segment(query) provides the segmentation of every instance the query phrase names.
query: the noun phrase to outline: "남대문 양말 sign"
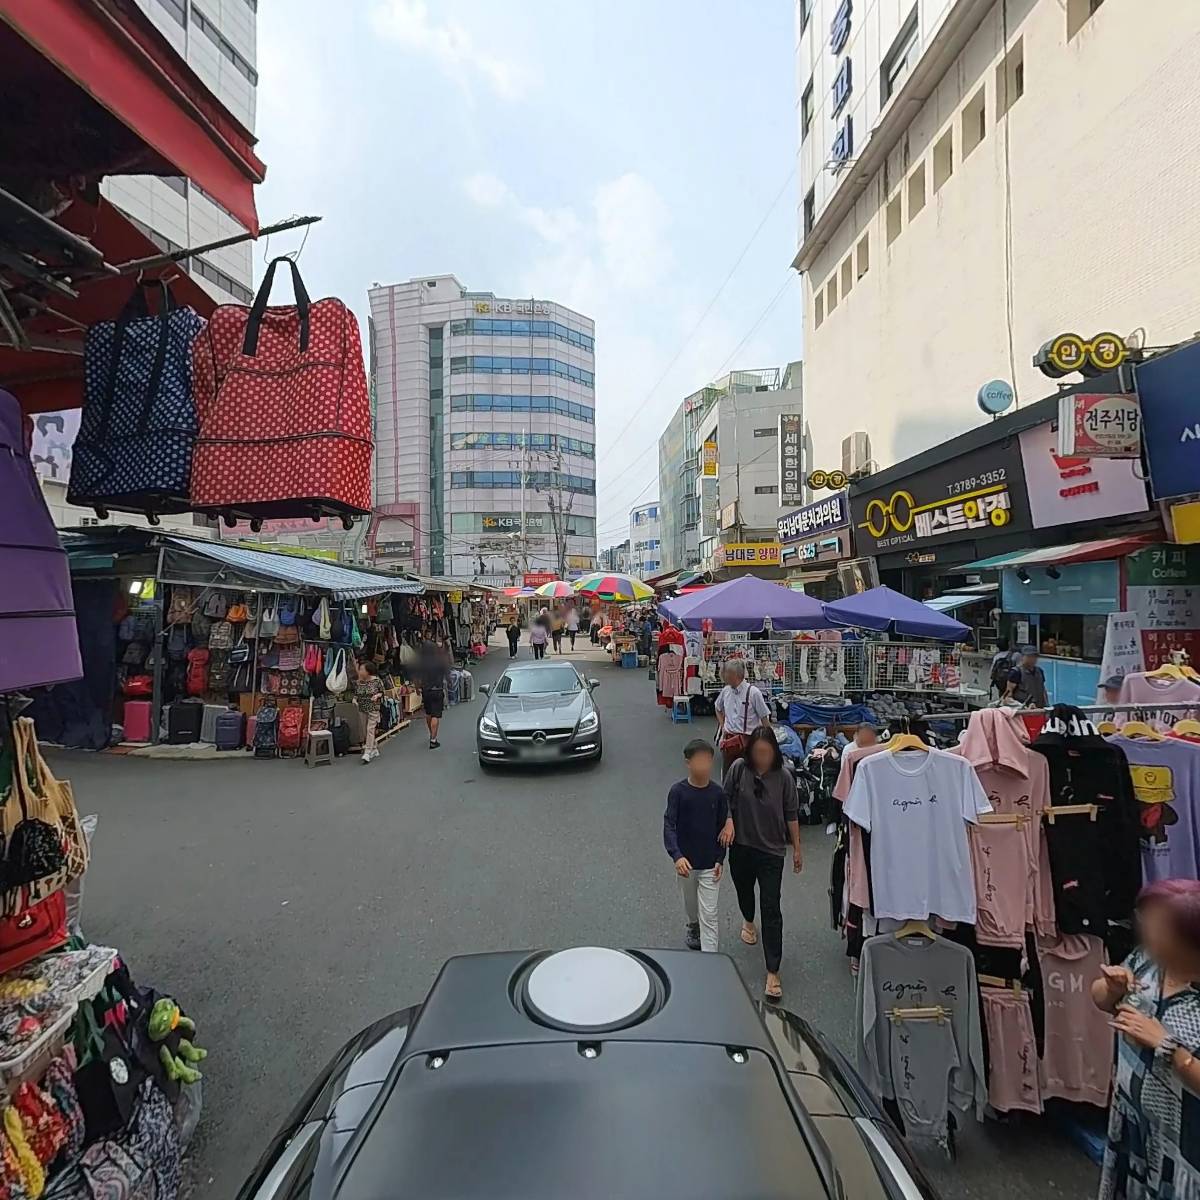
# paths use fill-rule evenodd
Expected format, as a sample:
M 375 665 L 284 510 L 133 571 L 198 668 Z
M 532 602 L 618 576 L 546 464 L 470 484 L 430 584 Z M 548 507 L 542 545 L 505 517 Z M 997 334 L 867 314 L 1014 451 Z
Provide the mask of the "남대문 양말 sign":
M 997 442 L 851 498 L 851 516 L 855 534 L 855 547 L 860 555 L 875 555 L 898 551 L 922 550 L 965 538 L 982 539 L 1004 532 L 1025 532 L 1031 527 L 1023 466 L 1016 438 L 1007 443 Z
M 789 542 L 799 540 L 817 533 L 841 527 L 849 523 L 849 505 L 847 493 L 843 491 L 822 500 L 811 503 L 777 519 L 777 534 L 779 542 Z
M 782 547 L 776 542 L 758 542 L 756 543 L 733 543 L 717 546 L 715 550 L 715 565 L 743 565 L 776 566 L 780 564 Z

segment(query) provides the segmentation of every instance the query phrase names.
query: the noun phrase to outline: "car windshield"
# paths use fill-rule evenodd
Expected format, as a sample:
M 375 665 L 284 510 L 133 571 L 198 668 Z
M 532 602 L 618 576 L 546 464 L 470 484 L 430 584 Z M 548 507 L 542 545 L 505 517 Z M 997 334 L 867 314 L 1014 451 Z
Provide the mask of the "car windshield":
M 543 693 L 559 693 L 580 691 L 582 684 L 579 675 L 572 667 L 563 665 L 506 673 L 499 681 L 496 689 L 499 694 L 516 695 L 527 695 Z

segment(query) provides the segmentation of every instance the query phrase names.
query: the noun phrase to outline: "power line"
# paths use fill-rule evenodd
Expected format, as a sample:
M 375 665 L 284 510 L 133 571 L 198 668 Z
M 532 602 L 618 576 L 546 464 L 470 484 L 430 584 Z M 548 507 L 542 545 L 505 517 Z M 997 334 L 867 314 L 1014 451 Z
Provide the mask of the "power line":
M 700 326 L 710 313 L 774 210 L 792 180 L 796 169 L 794 163 L 781 186 L 731 268 L 697 320 L 687 334 L 662 373 L 637 407 L 606 452 L 599 457 L 598 464 L 614 450 L 658 388 L 664 381 L 681 356 Z

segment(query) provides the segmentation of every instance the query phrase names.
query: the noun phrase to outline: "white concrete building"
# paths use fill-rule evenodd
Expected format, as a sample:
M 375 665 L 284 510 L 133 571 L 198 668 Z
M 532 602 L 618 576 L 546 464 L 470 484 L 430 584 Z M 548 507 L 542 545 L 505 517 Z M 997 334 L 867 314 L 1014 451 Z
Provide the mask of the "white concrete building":
M 208 88 L 251 133 L 254 129 L 257 91 L 256 42 L 258 0 L 137 0 L 138 4 Z M 101 189 L 104 196 L 135 220 L 156 243 L 169 250 L 208 243 L 246 231 L 243 226 L 206 193 L 185 179 L 162 179 L 146 175 L 106 178 Z M 218 301 L 249 303 L 253 297 L 252 243 L 208 252 L 189 261 L 186 268 Z
M 430 574 L 502 584 L 526 572 L 591 570 L 596 560 L 595 411 L 594 322 L 550 300 L 499 298 L 491 292 L 469 292 L 454 276 L 424 276 L 397 285 L 376 285 L 369 290 L 375 431 L 374 479 L 376 514 L 368 550 L 377 561 L 411 566 Z
M 847 427 L 866 429 L 882 467 L 982 422 L 974 400 L 981 385 L 995 378 L 1013 383 L 1021 405 L 1054 391 L 1030 363 L 1037 349 L 1060 332 L 1138 334 L 1150 345 L 1172 344 L 1200 327 L 1200 208 L 1195 202 L 1195 159 L 1200 143 L 1200 4 L 1140 0 L 796 0 L 799 109 L 800 247 L 795 263 L 805 278 L 805 388 L 818 462 L 834 464 Z
M 636 507 L 630 511 L 629 556 L 628 572 L 640 578 L 654 575 L 662 570 L 661 526 L 659 512 L 659 504 L 657 500 Z

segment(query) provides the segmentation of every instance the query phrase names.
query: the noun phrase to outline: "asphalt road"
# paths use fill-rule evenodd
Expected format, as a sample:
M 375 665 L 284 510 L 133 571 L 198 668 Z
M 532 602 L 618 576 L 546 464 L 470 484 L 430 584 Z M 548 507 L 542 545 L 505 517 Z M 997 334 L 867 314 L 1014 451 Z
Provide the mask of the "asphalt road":
M 188 1174 L 196 1196 L 229 1199 L 303 1088 L 345 1038 L 377 1016 L 421 999 L 445 957 L 474 951 L 594 943 L 617 946 L 678 946 L 684 930 L 673 873 L 660 844 L 664 792 L 682 773 L 680 747 L 712 724 L 675 726 L 656 704 L 646 674 L 592 662 L 605 726 L 606 757 L 601 765 L 551 774 L 480 775 L 473 754 L 474 703 L 448 710 L 439 751 L 429 751 L 421 724 L 395 735 L 370 767 L 353 758 L 311 771 L 299 761 L 170 762 L 66 753 L 51 756 L 56 773 L 73 781 L 81 811 L 101 814 L 83 908 L 89 937 L 122 948 L 136 977 L 176 996 L 199 1023 L 199 1043 L 207 1047 L 204 1118 L 192 1148 Z M 1009 1122 L 967 1127 L 953 1169 L 933 1155 L 924 1159 L 948 1197 L 1091 1197 L 1099 1173 L 1048 1121 L 1019 1116 Z M 852 986 L 839 940 L 828 927 L 826 892 L 830 847 L 821 830 L 807 829 L 805 873 L 785 876 L 784 999 L 852 1053 Z M 720 937 L 754 992 L 762 988 L 762 953 L 739 942 L 733 888 L 722 885 Z M 508 654 L 495 650 L 475 671 L 477 684 L 496 677 Z

